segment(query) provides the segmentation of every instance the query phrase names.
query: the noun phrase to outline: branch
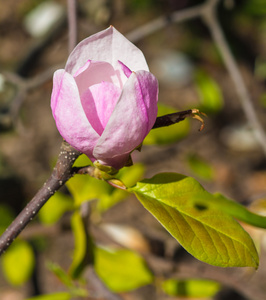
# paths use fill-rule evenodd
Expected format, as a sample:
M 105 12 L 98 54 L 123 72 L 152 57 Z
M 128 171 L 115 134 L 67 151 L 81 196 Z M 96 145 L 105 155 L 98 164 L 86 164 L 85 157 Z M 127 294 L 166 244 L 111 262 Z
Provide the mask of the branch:
M 92 166 L 80 167 L 72 167 L 74 162 L 81 153 L 76 150 L 66 142 L 62 142 L 60 151 L 56 165 L 50 177 L 42 187 L 6 230 L 0 238 L 0 255 L 10 246 L 13 241 L 35 216 L 41 208 L 57 190 L 59 190 L 75 173 L 83 174 L 87 174 L 98 179 L 102 179 L 98 169 Z M 204 126 L 204 122 L 197 114 L 201 114 L 197 109 L 193 109 L 162 116 L 157 118 L 153 128 L 157 128 L 175 124 L 183 120 L 187 117 L 192 117 L 198 119 L 202 124 L 200 130 L 202 130 Z M 124 190 L 125 188 L 122 182 L 110 176 L 110 178 L 104 178 L 106 182 L 116 187 Z
M 65 142 L 63 142 L 60 151 L 56 165 L 50 177 L 43 186 L 37 193 L 34 197 L 21 212 L 7 229 L 4 233 L 0 238 L 0 256 L 8 248 L 13 241 L 26 226 L 35 216 L 41 208 L 54 193 L 62 187 L 67 180 L 73 176 L 72 166 L 74 162 L 80 154 L 78 151 Z
M 68 47 L 69 53 L 71 53 L 77 43 L 77 27 L 76 8 L 76 0 L 69 0 L 67 1 L 68 15 L 68 25 L 69 29 L 68 31 L 69 35 L 68 42 Z
M 158 117 L 157 118 L 153 127 L 151 128 L 153 129 L 173 125 L 181 121 L 185 120 L 185 118 L 190 117 L 194 118 L 201 122 L 201 126 L 199 130 L 199 131 L 203 130 L 204 126 L 204 122 L 203 119 L 197 114 L 201 114 L 205 116 L 207 116 L 205 114 L 201 112 L 197 109 L 191 109 L 189 110 L 183 111 L 170 114 Z
M 254 131 L 254 133 L 266 156 L 266 136 L 262 126 L 259 121 L 254 109 L 251 98 L 248 92 L 242 76 L 240 72 L 236 62 L 230 50 L 221 28 L 217 20 L 216 13 L 216 8 L 219 1 L 217 0 L 210 0 L 206 2 L 210 5 L 206 5 L 203 11 L 202 18 L 205 22 L 211 33 L 212 37 L 218 48 L 230 75 L 234 83 L 241 105 L 246 117 Z

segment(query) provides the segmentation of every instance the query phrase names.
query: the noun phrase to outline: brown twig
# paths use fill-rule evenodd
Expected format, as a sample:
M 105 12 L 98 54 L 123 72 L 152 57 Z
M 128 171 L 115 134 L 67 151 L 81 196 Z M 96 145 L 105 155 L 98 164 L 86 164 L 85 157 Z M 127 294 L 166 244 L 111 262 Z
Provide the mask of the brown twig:
M 69 26 L 68 34 L 69 32 L 68 45 L 69 53 L 71 53 L 77 43 L 77 27 L 76 8 L 76 0 L 69 0 L 67 1 L 68 15 L 68 28 Z
M 76 150 L 66 142 L 63 142 L 60 151 L 56 165 L 50 177 L 41 189 L 37 193 L 34 197 L 15 219 L 0 238 L 0 255 L 8 248 L 13 241 L 35 216 L 41 208 L 55 192 L 61 188 L 69 178 L 78 173 L 81 174 L 86 174 L 95 177 L 95 167 L 90 166 L 82 167 L 72 167 L 74 162 L 81 153 Z M 183 120 L 187 117 L 200 112 L 193 110 L 186 111 L 180 112 L 156 118 L 160 121 L 154 123 L 157 128 L 171 125 Z M 114 178 L 106 179 L 106 181 L 113 186 L 123 189 L 126 189 L 119 181 Z
M 8 248 L 13 241 L 26 226 L 35 216 L 41 208 L 54 193 L 61 188 L 68 179 L 73 176 L 72 167 L 73 163 L 80 154 L 78 151 L 65 142 L 63 142 L 60 151 L 56 165 L 50 177 L 43 186 L 37 193 L 34 197 L 21 212 L 12 223 L 6 230 L 0 238 L 0 255 Z
M 158 117 L 157 118 L 153 127 L 151 128 L 154 129 L 172 125 L 184 120 L 188 117 L 191 117 L 196 119 L 201 122 L 201 126 L 199 130 L 199 131 L 203 130 L 204 126 L 204 122 L 203 119 L 197 114 L 201 114 L 205 116 L 207 116 L 205 114 L 201 112 L 197 109 L 189 109 L 191 110 L 187 110 L 174 113 Z
M 205 22 L 211 33 L 213 39 L 215 43 L 218 48 L 234 84 L 243 110 L 246 116 L 246 117 L 254 131 L 255 136 L 258 142 L 266 155 L 266 136 L 263 128 L 257 117 L 252 101 L 245 84 L 236 62 L 231 52 L 220 25 L 217 19 L 216 12 L 216 8 L 219 0 L 209 0 L 202 13 L 202 18 Z

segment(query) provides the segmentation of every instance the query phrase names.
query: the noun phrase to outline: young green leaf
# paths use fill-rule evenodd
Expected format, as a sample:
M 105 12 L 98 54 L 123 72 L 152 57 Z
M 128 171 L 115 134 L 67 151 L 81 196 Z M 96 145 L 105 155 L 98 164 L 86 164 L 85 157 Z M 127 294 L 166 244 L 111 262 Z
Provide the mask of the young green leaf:
M 73 177 L 69 179 L 66 185 L 73 197 L 77 208 L 80 205 L 85 201 L 89 201 L 91 200 L 98 199 L 103 195 L 110 194 L 113 188 L 105 182 L 91 177 L 88 175 L 80 175 L 78 174 Z
M 195 179 L 178 174 L 172 173 L 161 173 L 150 179 L 146 179 L 139 182 L 134 187 L 129 190 L 135 193 L 137 197 L 146 209 L 150 211 L 158 220 L 180 243 L 187 251 L 200 260 L 213 265 L 224 267 L 234 267 L 247 266 L 258 267 L 258 255 L 256 249 L 252 240 L 245 230 L 230 215 L 219 209 L 205 205 L 197 205 L 195 198 L 200 196 L 203 199 L 205 195 L 209 197 L 209 194 Z M 215 201 L 215 196 L 212 200 Z
M 213 297 L 219 291 L 221 287 L 219 283 L 214 281 L 209 280 L 197 279 L 192 279 L 180 280 L 174 279 L 171 279 L 167 280 L 162 283 L 162 287 L 165 293 L 172 296 L 176 296 L 197 298 L 204 297 L 204 299 Z
M 26 241 L 20 240 L 16 240 L 9 248 L 7 252 L 1 257 L 1 260 L 3 272 L 7 280 L 13 285 L 18 286 L 23 284 L 29 279 L 32 274 L 35 262 L 34 254 L 32 249 L 30 245 Z
M 48 225 L 56 223 L 62 216 L 64 213 L 74 208 L 74 202 L 72 198 L 71 197 L 60 192 L 56 192 L 49 200 L 41 209 L 38 215 L 41 222 Z
M 124 249 L 105 249 L 98 247 L 95 250 L 95 269 L 99 276 L 110 289 L 115 292 L 124 292 L 128 291 L 133 290 L 142 286 L 152 283 L 153 279 L 153 275 L 147 267 L 145 262 L 142 257 L 132 251 Z
M 111 192 L 107 194 L 102 194 L 99 200 L 97 207 L 101 213 L 105 211 L 114 205 L 118 203 L 123 200 L 129 196 L 128 192 L 120 189 L 114 188 L 113 187 Z M 142 178 L 143 178 L 144 170 L 144 166 L 141 164 L 134 164 L 133 166 L 122 168 L 116 176 L 119 179 L 127 186 L 131 186 L 135 184 L 136 182 Z
M 93 244 L 91 239 L 88 235 L 86 225 L 83 220 L 79 212 L 80 211 L 75 211 L 72 216 L 71 221 L 71 226 L 74 234 L 75 244 L 75 245 L 72 264 L 71 264 L 69 272 L 72 278 L 76 278 L 80 275 L 84 268 L 88 263 L 93 261 L 94 257 L 93 256 Z
M 220 210 L 227 214 L 232 216 L 239 220 L 251 225 L 262 228 L 266 228 L 266 217 L 251 212 L 247 208 L 236 202 L 227 198 L 222 195 L 218 193 L 213 194 L 206 193 L 206 195 L 199 194 L 195 196 L 194 200 L 196 205 L 201 205 Z
M 74 286 L 73 280 L 72 279 L 59 265 L 55 263 L 49 262 L 48 264 L 47 262 L 47 267 L 51 272 L 55 274 L 55 275 L 65 286 L 69 288 L 73 288 Z

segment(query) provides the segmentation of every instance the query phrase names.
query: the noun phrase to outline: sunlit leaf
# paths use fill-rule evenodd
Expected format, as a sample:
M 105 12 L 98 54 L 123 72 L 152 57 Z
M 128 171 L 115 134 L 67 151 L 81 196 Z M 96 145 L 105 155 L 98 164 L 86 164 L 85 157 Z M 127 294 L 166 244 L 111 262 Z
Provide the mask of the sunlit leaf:
M 180 122 L 174 125 L 173 125 L 166 127 L 158 128 L 151 130 L 149 134 L 147 136 L 144 141 L 144 144 L 149 145 L 156 144 L 160 145 L 169 144 L 176 142 L 182 139 L 188 135 L 189 129 L 190 128 L 188 119 L 185 120 Z M 158 107 L 158 116 L 160 116 L 173 113 L 178 111 L 176 109 L 159 104 Z
M 78 206 L 81 204 L 85 201 L 94 200 L 94 199 L 98 199 L 103 195 L 110 194 L 113 189 L 110 185 L 103 181 L 93 178 L 88 175 L 81 175 L 77 174 L 69 180 L 66 184 L 75 201 L 75 205 Z
M 215 113 L 221 110 L 223 106 L 223 98 L 221 90 L 219 86 L 215 81 L 214 79 L 209 76 L 204 72 L 200 70 L 198 70 L 195 75 L 195 81 L 197 89 L 200 99 L 201 103 L 199 109 L 201 111 L 208 114 Z
M 95 269 L 99 276 L 110 289 L 115 292 L 124 292 L 128 291 L 133 290 L 142 286 L 152 283 L 153 279 L 153 275 L 147 267 L 145 262 L 142 257 L 135 253 L 129 250 L 121 249 L 105 249 L 97 247 L 95 250 Z
M 55 274 L 55 275 L 65 286 L 69 288 L 73 288 L 74 286 L 72 279 L 59 265 L 55 263 L 49 262 L 48 264 L 47 262 L 47 267 L 51 272 Z
M 83 167 L 89 165 L 93 165 L 90 159 L 84 154 L 83 154 L 79 156 L 75 161 L 73 165 L 73 167 Z
M 197 155 L 188 155 L 187 158 L 187 162 L 190 169 L 194 174 L 195 175 L 200 178 L 206 180 L 212 180 L 214 176 L 214 170 L 211 165 Z
M 53 224 L 57 222 L 62 216 L 64 213 L 68 211 L 73 209 L 74 207 L 73 199 L 71 197 L 60 192 L 58 192 L 53 195 L 41 209 L 38 215 L 40 220 L 43 224 Z
M 91 240 L 87 233 L 86 224 L 84 224 L 83 220 L 79 212 L 80 211 L 75 211 L 72 216 L 71 220 L 71 224 L 72 230 L 74 234 L 75 244 L 72 263 L 69 270 L 69 274 L 70 274 L 72 278 L 77 278 L 81 273 L 88 262 L 92 262 L 93 260 L 93 245 Z
M 198 205 L 201 205 L 211 209 L 217 209 L 225 213 L 234 217 L 239 220 L 251 225 L 262 228 L 266 228 L 266 217 L 251 212 L 247 208 L 236 202 L 218 193 L 213 194 L 206 193 L 206 195 L 201 194 L 195 195 L 193 202 Z
M 35 263 L 34 253 L 30 245 L 26 241 L 20 240 L 16 240 L 9 248 L 7 252 L 2 255 L 1 260 L 3 272 L 7 280 L 13 285 L 18 286 L 24 284 L 31 277 Z
M 72 297 L 71 293 L 67 292 L 57 292 L 59 293 L 54 293 L 50 294 L 42 295 L 26 299 L 29 300 L 71 300 L 72 298 Z
M 212 196 L 194 179 L 183 175 L 172 173 L 161 173 L 150 179 L 146 179 L 139 182 L 131 189 L 146 209 L 150 211 L 158 220 L 180 243 L 187 251 L 200 260 L 213 265 L 225 267 L 250 266 L 257 268 L 258 264 L 258 255 L 256 249 L 252 240 L 248 234 L 232 216 L 222 210 L 214 207 L 195 202 L 195 199 Z M 217 198 L 213 196 L 213 202 Z
M 196 279 L 178 280 L 174 279 L 170 279 L 163 282 L 162 286 L 165 293 L 172 296 L 190 297 L 194 297 L 198 298 L 202 297 L 206 298 L 207 297 L 212 297 L 219 291 L 221 287 L 219 283 L 210 280 Z

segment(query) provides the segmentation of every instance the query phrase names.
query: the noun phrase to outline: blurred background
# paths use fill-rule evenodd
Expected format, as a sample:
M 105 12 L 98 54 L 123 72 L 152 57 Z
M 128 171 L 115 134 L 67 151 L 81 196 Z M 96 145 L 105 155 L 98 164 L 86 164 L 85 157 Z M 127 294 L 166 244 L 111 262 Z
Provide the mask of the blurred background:
M 140 153 L 134 153 L 133 160 L 141 165 L 137 176 L 149 178 L 160 172 L 175 172 L 195 177 L 209 192 L 219 192 L 259 212 L 265 211 L 262 202 L 266 197 L 266 184 L 265 155 L 244 113 L 234 83 L 227 70 L 219 50 L 211 37 L 210 29 L 199 17 L 175 23 L 172 18 L 174 12 L 186 10 L 201 5 L 205 1 L 187 0 L 77 0 L 77 24 L 79 41 L 111 25 L 128 37 L 143 51 L 151 71 L 159 79 L 159 115 L 194 108 L 207 114 L 204 130 L 199 133 L 200 123 L 191 119 L 167 128 L 154 130 L 148 136 Z M 68 56 L 67 1 L 0 0 L 0 228 L 1 232 L 35 194 L 49 176 L 59 151 L 62 140 L 57 130 L 51 113 L 50 104 L 53 71 L 64 66 Z M 141 244 L 132 248 L 147 256 L 151 254 L 163 259 L 170 258 L 177 263 L 181 262 L 184 278 L 201 276 L 199 272 L 189 274 L 191 270 L 204 270 L 205 278 L 217 280 L 219 287 L 212 295 L 204 295 L 203 299 L 262 299 L 266 293 L 265 282 L 265 250 L 260 242 L 261 266 L 255 274 L 243 269 L 226 270 L 208 266 L 191 257 L 178 246 L 176 241 L 161 227 L 133 196 L 125 196 L 92 217 L 94 239 L 106 244 L 105 234 L 111 227 L 103 234 L 96 226 L 116 224 L 118 232 L 132 228 L 142 237 L 138 239 L 133 233 L 126 234 Z M 55 223 L 49 224 L 44 217 L 35 219 L 21 235 L 22 249 L 13 256 L 11 262 L 3 263 L 0 273 L 0 300 L 26 299 L 36 295 L 65 291 L 66 287 L 56 276 L 50 262 L 55 262 L 66 270 L 70 267 L 74 243 L 67 209 L 63 209 Z M 266 2 L 262 0 L 226 0 L 218 2 L 217 18 L 242 75 L 260 124 L 265 128 L 266 92 Z M 130 290 L 121 290 L 125 299 L 176 299 L 185 295 L 158 290 L 155 284 L 148 283 Z M 160 17 L 167 21 L 163 27 L 148 34 L 143 31 L 135 31 L 145 25 L 154 26 L 152 21 Z M 162 275 L 163 267 L 159 265 L 151 271 L 158 277 L 172 278 L 167 269 Z M 251 233 L 256 242 L 263 241 L 264 231 L 255 230 Z M 15 258 L 20 259 L 24 250 L 26 254 L 22 260 L 27 263 L 25 268 Z M 9 269 L 16 269 L 23 276 L 10 274 Z M 62 190 L 69 196 L 69 189 Z M 177 272 L 176 277 L 183 277 Z M 47 210 L 43 215 L 51 213 Z

